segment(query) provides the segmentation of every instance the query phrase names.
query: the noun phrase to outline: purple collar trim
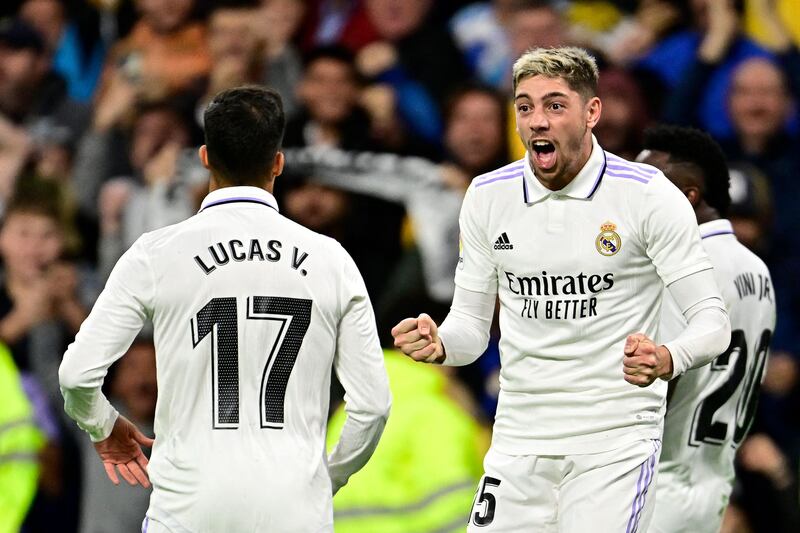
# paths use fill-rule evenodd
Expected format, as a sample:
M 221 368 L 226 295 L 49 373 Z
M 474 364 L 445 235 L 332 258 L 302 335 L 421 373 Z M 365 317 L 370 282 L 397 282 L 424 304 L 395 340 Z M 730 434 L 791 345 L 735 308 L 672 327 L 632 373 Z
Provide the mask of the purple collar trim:
M 264 200 L 258 198 L 248 197 L 233 197 L 231 198 L 226 198 L 211 202 L 202 207 L 199 212 L 201 212 L 211 207 L 232 203 L 254 203 L 259 204 L 275 209 L 270 203 Z

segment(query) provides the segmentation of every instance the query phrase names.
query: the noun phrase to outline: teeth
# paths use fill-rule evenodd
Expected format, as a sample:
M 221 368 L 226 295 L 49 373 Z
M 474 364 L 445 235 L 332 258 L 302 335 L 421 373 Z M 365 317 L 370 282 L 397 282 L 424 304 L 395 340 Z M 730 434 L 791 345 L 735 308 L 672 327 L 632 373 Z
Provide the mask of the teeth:
M 548 141 L 536 141 L 532 144 L 539 146 L 546 146 L 550 144 Z

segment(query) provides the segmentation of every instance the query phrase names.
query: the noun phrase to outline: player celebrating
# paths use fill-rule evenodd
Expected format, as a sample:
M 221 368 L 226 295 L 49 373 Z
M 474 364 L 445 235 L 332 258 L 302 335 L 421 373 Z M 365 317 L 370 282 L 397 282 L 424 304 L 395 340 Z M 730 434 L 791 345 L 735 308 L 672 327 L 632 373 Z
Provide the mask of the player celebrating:
M 728 170 L 723 153 L 710 136 L 696 129 L 662 126 L 647 131 L 644 150 L 637 160 L 658 167 L 684 193 L 694 208 L 703 244 L 714 266 L 714 272 L 730 317 L 732 332 L 730 346 L 709 365 L 688 371 L 682 376 L 670 382 L 659 476 L 658 497 L 651 531 L 662 533 L 715 533 L 719 531 L 734 479 L 733 461 L 737 447 L 746 436 L 755 414 L 759 388 L 774 326 L 776 311 L 769 270 L 760 259 L 737 241 L 730 222 L 723 218 L 730 203 Z M 661 332 L 662 338 L 669 338 L 686 326 L 683 316 L 669 295 L 665 295 Z
M 439 329 L 427 315 L 403 320 L 393 330 L 396 346 L 416 360 L 462 366 L 476 359 L 485 348 L 496 295 L 500 301 L 501 389 L 492 442 L 470 520 L 469 531 L 645 531 L 650 522 L 667 384 L 665 380 L 708 362 L 728 345 L 730 325 L 687 198 L 654 167 L 626 161 L 601 149 L 591 132 L 601 115 L 601 101 L 596 97 L 597 67 L 592 57 L 577 47 L 530 50 L 514 64 L 513 77 L 517 130 L 528 152 L 522 160 L 474 179 L 465 197 L 460 218 L 461 251 L 451 312 Z M 689 326 L 669 341 L 656 346 L 662 294 L 665 284 L 683 311 Z
M 210 191 L 197 215 L 183 222 L 142 236 L 118 262 L 102 294 L 64 357 L 59 376 L 67 411 L 90 435 L 112 481 L 118 483 L 117 472 L 131 484 L 149 485 L 147 462 L 139 446 L 153 443 L 113 409 L 100 390 L 108 367 L 125 352 L 148 317 L 154 325 L 159 393 L 155 423 L 156 440 L 148 469 L 153 489 L 144 529 L 153 532 L 333 531 L 332 494 L 367 461 L 378 441 L 388 415 L 390 395 L 370 302 L 357 267 L 339 244 L 281 217 L 271 192 L 285 160 L 279 150 L 285 122 L 280 97 L 269 89 L 247 87 L 228 90 L 216 96 L 205 111 L 205 145 L 200 148 L 200 159 L 210 171 Z M 332 365 L 345 388 L 348 416 L 338 445 L 326 461 L 324 446 Z

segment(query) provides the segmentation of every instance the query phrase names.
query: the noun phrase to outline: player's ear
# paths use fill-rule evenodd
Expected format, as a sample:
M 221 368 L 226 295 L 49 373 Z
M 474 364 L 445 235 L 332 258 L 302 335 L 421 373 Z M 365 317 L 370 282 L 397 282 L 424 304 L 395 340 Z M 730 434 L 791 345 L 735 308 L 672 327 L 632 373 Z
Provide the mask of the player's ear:
M 694 186 L 683 187 L 682 191 L 685 195 L 689 201 L 692 206 L 695 207 L 702 201 L 702 197 L 699 188 Z
M 201 162 L 204 167 L 205 168 L 210 170 L 210 166 L 209 166 L 207 149 L 206 145 L 202 145 L 198 150 L 198 154 Z
M 600 118 L 602 109 L 602 104 L 600 99 L 597 96 L 590 98 L 586 105 L 586 113 L 587 127 L 591 129 L 597 124 Z
M 285 162 L 285 157 L 282 152 L 278 151 L 273 162 L 272 174 L 274 178 L 282 174 Z

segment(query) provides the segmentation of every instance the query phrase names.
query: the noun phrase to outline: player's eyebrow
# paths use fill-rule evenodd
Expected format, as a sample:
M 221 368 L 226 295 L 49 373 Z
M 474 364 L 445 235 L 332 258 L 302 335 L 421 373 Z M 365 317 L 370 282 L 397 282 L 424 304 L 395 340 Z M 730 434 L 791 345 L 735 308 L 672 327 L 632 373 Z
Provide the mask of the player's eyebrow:
M 568 97 L 568 94 L 558 91 L 552 91 L 546 94 L 540 99 L 545 100 L 560 97 Z M 515 101 L 521 98 L 524 98 L 532 100 L 534 99 L 528 94 L 526 93 L 520 93 L 514 97 Z
M 546 94 L 542 97 L 542 100 L 545 100 L 560 97 L 567 97 L 569 96 L 565 93 L 558 91 L 553 91 Z

